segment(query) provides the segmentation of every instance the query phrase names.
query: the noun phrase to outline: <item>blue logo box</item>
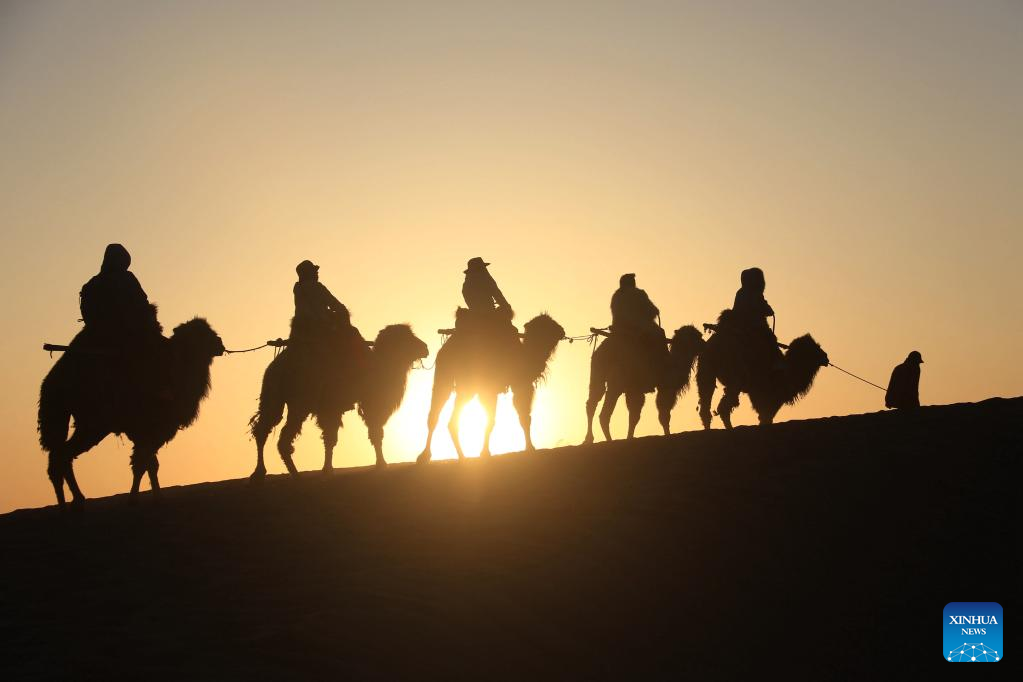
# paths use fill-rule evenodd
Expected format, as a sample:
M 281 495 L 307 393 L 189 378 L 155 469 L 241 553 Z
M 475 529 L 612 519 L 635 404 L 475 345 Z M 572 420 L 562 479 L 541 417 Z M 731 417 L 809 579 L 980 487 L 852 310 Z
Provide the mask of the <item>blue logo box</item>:
M 950 602 L 943 609 L 943 658 L 948 662 L 999 662 L 1003 657 L 1003 608 L 996 602 Z

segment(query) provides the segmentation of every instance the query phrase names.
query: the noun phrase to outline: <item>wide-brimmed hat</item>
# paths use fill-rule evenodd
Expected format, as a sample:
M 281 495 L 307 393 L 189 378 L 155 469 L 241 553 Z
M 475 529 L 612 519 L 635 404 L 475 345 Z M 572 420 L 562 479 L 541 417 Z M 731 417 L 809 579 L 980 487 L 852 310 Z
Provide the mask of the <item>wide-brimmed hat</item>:
M 309 260 L 304 260 L 296 266 L 296 272 L 301 276 L 305 272 L 314 273 L 318 271 L 319 267 L 313 263 Z
M 468 273 L 475 270 L 483 269 L 490 265 L 490 263 L 486 262 L 480 257 L 474 257 L 467 262 L 467 268 L 463 273 Z

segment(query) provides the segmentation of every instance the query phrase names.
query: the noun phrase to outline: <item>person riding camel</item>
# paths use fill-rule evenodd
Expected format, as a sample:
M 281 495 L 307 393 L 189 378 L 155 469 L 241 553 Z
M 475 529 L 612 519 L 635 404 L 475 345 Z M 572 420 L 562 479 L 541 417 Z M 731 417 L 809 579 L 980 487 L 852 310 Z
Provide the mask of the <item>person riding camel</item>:
M 518 343 L 518 331 L 512 322 L 514 312 L 488 269 L 489 263 L 485 262 L 482 257 L 474 257 L 467 262 L 462 290 L 462 294 L 467 309 L 460 309 L 456 317 L 456 330 L 475 336 L 490 337 L 498 349 L 506 343 Z
M 487 268 L 491 264 L 486 262 L 480 257 L 474 257 L 467 262 L 467 268 L 464 272 L 465 276 L 462 288 L 462 295 L 469 310 L 476 312 L 492 313 L 496 308 L 511 311 L 510 305 Z
M 303 260 L 296 268 L 298 279 L 293 288 L 295 307 L 293 331 L 298 331 L 300 336 L 304 333 L 314 333 L 325 332 L 337 327 L 346 327 L 351 325 L 349 311 L 329 290 L 318 278 L 319 267 L 308 260 Z
M 760 268 L 755 267 L 743 270 L 740 277 L 741 287 L 736 293 L 732 309 L 735 322 L 746 329 L 754 330 L 767 326 L 767 318 L 776 315 L 764 296 L 766 285 L 764 274 Z
M 659 311 L 644 290 L 637 287 L 635 273 L 628 273 L 620 276 L 619 287 L 612 296 L 610 305 L 612 317 L 611 331 L 612 336 L 622 339 L 628 343 L 635 343 L 645 361 L 641 364 L 646 370 L 650 386 L 655 381 L 659 368 L 667 358 L 668 351 L 664 332 L 659 323 Z
M 132 257 L 123 245 L 114 243 L 106 247 L 100 272 L 83 285 L 80 291 L 80 310 L 88 337 L 101 345 L 127 345 L 148 337 L 157 337 L 161 335 L 154 308 L 136 277 L 129 269 Z
M 736 339 L 745 349 L 744 355 L 747 359 L 747 370 L 755 373 L 764 367 L 779 368 L 781 355 L 774 331 L 768 323 L 767 318 L 776 315 L 764 295 L 766 283 L 763 271 L 756 266 L 742 271 L 740 276 L 741 288 L 736 292 L 732 309 L 721 319 L 724 332 L 734 334 Z
M 306 357 L 315 358 L 317 363 L 327 359 L 341 358 L 343 371 L 359 373 L 366 365 L 368 346 L 358 330 L 351 323 L 350 313 L 346 306 L 340 302 L 318 278 L 319 267 L 307 259 L 296 265 L 298 279 L 293 288 L 295 307 L 295 313 L 292 320 L 289 347 L 307 353 Z M 336 376 L 321 372 L 320 376 L 323 381 L 337 380 Z M 335 353 L 339 349 L 349 349 L 339 356 Z
M 626 273 L 619 278 L 620 286 L 612 296 L 610 305 L 612 316 L 611 332 L 630 332 L 639 335 L 644 335 L 661 329 L 657 321 L 659 314 L 658 308 L 654 305 L 645 291 L 637 287 L 635 273 Z

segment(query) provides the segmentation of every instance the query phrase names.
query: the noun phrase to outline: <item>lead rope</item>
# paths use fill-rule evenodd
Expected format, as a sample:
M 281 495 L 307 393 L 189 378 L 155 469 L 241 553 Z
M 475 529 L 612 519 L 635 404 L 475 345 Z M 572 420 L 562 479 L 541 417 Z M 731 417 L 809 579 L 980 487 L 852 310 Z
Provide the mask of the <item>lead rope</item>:
M 239 350 L 225 350 L 224 352 L 227 354 L 246 353 L 255 351 L 260 350 L 269 346 L 269 343 L 266 343 L 259 346 L 251 348 Z
M 886 389 L 876 384 L 854 374 L 838 366 L 833 363 L 829 363 L 829 366 L 834 368 L 860 381 L 876 388 L 882 391 L 886 391 Z

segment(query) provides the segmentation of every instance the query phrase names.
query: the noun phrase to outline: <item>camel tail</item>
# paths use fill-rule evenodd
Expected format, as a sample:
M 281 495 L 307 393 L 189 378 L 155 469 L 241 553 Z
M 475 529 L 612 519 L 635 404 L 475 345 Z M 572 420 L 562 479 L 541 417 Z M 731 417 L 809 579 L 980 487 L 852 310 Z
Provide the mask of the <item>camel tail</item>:
M 670 363 L 670 369 L 667 375 L 667 379 L 658 389 L 656 401 L 659 410 L 663 412 L 672 410 L 679 399 L 689 388 L 697 359 L 705 344 L 701 333 L 692 325 L 688 325 L 677 330 L 672 340 Z
M 257 409 L 248 422 L 250 432 L 256 439 L 265 438 L 270 431 L 282 418 L 285 405 L 284 394 L 284 374 L 280 360 L 284 356 L 283 352 L 269 364 L 264 374 Z
M 603 395 L 607 382 L 609 371 L 609 353 L 605 346 L 606 341 L 600 344 L 595 350 L 592 355 L 591 362 L 591 368 L 589 382 L 589 389 L 590 395 L 594 395 L 595 392 L 601 396 Z
M 59 369 L 56 365 L 43 381 L 40 392 L 38 415 L 38 427 L 40 444 L 45 451 L 51 452 L 63 445 L 67 440 L 72 416 L 70 407 L 64 388 L 60 384 L 60 374 Z
M 693 373 L 694 366 L 699 355 L 706 343 L 698 329 L 692 325 L 688 325 L 678 330 L 674 337 L 671 353 L 680 383 L 676 395 L 682 395 L 688 390 Z

